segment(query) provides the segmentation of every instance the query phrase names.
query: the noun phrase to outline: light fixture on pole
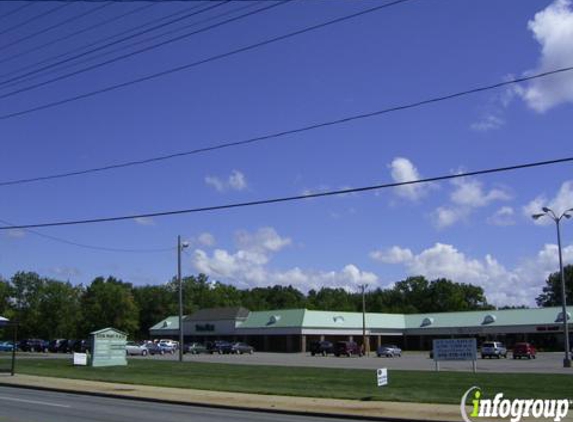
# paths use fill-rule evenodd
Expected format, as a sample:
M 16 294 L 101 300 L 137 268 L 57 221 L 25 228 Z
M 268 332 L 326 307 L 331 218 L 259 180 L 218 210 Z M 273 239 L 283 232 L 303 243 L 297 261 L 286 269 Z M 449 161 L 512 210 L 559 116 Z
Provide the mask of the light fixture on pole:
M 184 335 L 183 326 L 183 291 L 181 271 L 181 253 L 183 249 L 189 246 L 189 242 L 181 242 L 181 236 L 178 236 L 177 249 L 178 273 L 179 304 L 179 361 L 182 362 L 183 360 Z
M 543 213 L 533 214 L 532 218 L 536 220 L 542 217 L 546 216 L 552 219 L 556 223 L 558 244 L 559 263 L 561 283 L 562 303 L 562 312 L 563 326 L 565 345 L 565 355 L 563 365 L 565 368 L 571 367 L 570 348 L 568 325 L 568 317 L 566 301 L 566 292 L 562 256 L 561 238 L 560 229 L 560 223 L 563 218 L 571 218 L 571 212 L 573 212 L 573 208 L 567 210 L 558 216 L 554 211 L 547 207 L 542 208 Z

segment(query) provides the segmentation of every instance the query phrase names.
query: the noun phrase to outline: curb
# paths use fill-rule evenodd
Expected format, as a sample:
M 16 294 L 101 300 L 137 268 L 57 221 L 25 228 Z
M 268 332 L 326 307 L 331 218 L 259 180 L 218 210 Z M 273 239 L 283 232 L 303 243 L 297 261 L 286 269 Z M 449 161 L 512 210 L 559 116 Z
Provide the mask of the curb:
M 7 382 L 0 381 L 0 386 L 32 390 L 56 392 L 61 393 L 108 398 L 121 399 L 133 401 L 159 403 L 176 405 L 194 407 L 254 412 L 286 415 L 319 417 L 331 419 L 348 419 L 365 421 L 396 422 L 453 422 L 449 420 L 400 418 L 393 417 L 357 415 L 353 414 L 335 413 L 330 413 L 314 411 L 301 411 L 281 409 L 263 408 L 254 408 L 238 406 L 207 403 L 202 403 L 169 399 L 162 399 L 146 397 L 140 397 L 128 396 L 120 394 L 96 392 L 78 391 L 55 387 L 50 387 L 23 385 L 17 385 Z

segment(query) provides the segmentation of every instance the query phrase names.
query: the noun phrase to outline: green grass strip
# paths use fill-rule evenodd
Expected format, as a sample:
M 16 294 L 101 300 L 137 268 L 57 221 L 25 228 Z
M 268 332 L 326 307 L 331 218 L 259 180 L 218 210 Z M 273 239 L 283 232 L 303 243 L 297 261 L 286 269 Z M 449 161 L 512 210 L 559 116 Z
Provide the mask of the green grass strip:
M 84 367 L 74 367 L 69 359 L 22 359 L 17 362 L 17 373 L 33 375 L 132 384 L 220 391 L 359 400 L 458 404 L 463 393 L 472 386 L 480 386 L 485 399 L 501 392 L 507 398 L 530 398 L 553 399 L 573 397 L 573 376 L 556 374 L 500 374 L 461 372 L 401 371 L 389 370 L 389 386 L 376 387 L 376 374 L 373 370 L 241 365 L 210 363 L 161 361 L 140 359 L 130 360 L 128 366 L 100 368 Z

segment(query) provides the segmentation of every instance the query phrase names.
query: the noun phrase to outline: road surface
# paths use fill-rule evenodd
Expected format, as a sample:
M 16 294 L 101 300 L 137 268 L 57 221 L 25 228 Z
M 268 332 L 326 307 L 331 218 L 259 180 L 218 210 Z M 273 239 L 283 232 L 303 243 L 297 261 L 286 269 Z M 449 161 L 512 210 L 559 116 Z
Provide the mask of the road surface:
M 343 419 L 326 418 L 246 411 L 169 404 L 90 396 L 14 388 L 10 387 L 0 387 L 0 422 L 123 422 L 127 421 L 148 422 L 183 422 L 187 421 L 200 422 L 307 422 L 347 422 L 353 420 L 347 417 Z

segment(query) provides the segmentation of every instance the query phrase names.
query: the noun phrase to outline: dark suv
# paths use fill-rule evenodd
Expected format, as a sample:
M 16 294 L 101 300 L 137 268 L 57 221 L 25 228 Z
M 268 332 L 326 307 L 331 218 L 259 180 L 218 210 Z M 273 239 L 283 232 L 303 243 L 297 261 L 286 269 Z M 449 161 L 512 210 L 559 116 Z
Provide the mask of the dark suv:
M 207 344 L 207 349 L 209 353 L 227 354 L 232 353 L 232 346 L 231 342 L 218 340 Z
M 334 354 L 335 352 L 333 343 L 329 341 L 313 341 L 310 345 L 310 352 L 312 356 L 319 355 L 325 356 L 328 354 Z
M 57 339 L 49 342 L 48 349 L 50 352 L 55 353 L 67 353 L 68 351 L 68 340 L 66 339 Z
M 358 345 L 358 344 L 352 341 L 340 341 L 336 343 L 334 352 L 337 357 L 344 355 L 350 357 L 354 355 L 362 356 L 363 355 L 362 351 Z
M 48 346 L 46 341 L 39 339 L 27 339 L 19 341 L 18 347 L 21 351 L 28 352 L 48 352 Z

